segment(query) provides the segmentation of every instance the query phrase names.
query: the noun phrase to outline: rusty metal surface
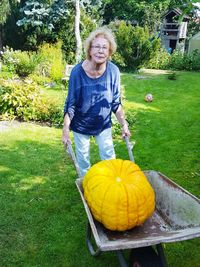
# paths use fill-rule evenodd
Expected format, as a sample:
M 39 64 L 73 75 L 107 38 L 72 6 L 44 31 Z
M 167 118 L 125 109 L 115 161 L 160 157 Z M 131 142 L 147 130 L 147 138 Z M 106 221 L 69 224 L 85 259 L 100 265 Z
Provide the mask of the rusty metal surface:
M 108 230 L 100 223 L 95 220 L 92 215 L 83 196 L 82 179 L 77 179 L 76 184 L 82 199 L 85 209 L 93 234 L 96 244 L 102 251 L 125 249 L 148 246 L 163 243 L 180 241 L 200 237 L 200 200 L 176 184 L 171 180 L 159 172 L 153 171 L 146 171 L 144 172 L 154 189 L 156 196 L 156 209 L 154 213 L 143 225 L 124 232 L 117 232 Z

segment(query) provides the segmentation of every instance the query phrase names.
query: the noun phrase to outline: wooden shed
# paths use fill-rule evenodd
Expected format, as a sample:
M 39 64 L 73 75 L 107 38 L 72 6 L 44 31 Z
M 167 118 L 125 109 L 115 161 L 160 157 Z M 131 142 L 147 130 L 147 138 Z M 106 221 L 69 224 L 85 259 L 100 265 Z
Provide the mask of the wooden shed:
M 161 29 L 160 33 L 162 45 L 167 51 L 171 53 L 176 49 L 178 49 L 184 52 L 185 46 L 185 42 L 187 34 L 187 25 L 190 18 L 188 16 L 184 15 L 180 23 L 179 20 L 180 16 L 182 16 L 182 11 L 177 8 L 174 8 L 170 10 L 162 17 L 163 21 L 161 25 Z

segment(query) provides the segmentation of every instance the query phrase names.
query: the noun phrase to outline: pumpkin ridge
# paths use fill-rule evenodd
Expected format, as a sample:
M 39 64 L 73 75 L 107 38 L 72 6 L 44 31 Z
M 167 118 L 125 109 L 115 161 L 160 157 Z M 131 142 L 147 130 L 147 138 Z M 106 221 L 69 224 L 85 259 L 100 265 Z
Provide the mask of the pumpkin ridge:
M 110 185 L 114 183 L 114 182 L 111 181 L 107 187 L 107 189 L 105 191 L 102 201 L 101 210 L 100 208 L 101 219 L 104 219 L 103 218 L 102 213 L 103 215 L 103 208 L 104 204 L 105 200 L 104 202 L 106 195 L 110 189 Z M 102 224 L 102 220 L 101 221 Z
M 93 175 L 98 175 L 107 176 L 110 174 L 103 172 L 99 172 L 99 170 L 93 171 L 92 168 L 90 172 L 90 169 L 86 175 L 89 179 L 92 175 L 93 178 Z M 108 170 L 109 170 L 108 166 L 107 169 Z
M 141 172 L 138 170 L 127 170 L 127 175 L 132 175 L 136 173 L 137 172 Z
M 111 174 L 100 174 L 102 173 L 99 174 L 97 173 L 98 176 L 102 176 L 108 178 L 108 177 L 111 178 L 114 176 Z M 94 176 L 91 175 L 90 177 L 88 174 L 88 180 Z
M 124 163 L 125 162 L 121 161 L 120 169 L 119 170 L 119 174 L 120 174 L 124 173 L 122 172 L 123 170 L 124 165 L 123 167 Z M 124 178 L 123 176 L 122 179 Z
M 111 165 L 112 167 L 112 171 L 113 171 L 115 176 L 119 174 L 117 172 L 120 171 L 119 173 L 121 173 L 121 168 L 119 170 L 119 166 L 117 171 L 116 173 L 116 166 L 114 163 L 114 160 L 110 160 Z M 122 166 L 122 160 L 120 159 L 114 159 L 121 163 Z
M 142 196 L 145 203 L 148 204 L 147 199 L 147 198 L 146 194 L 143 193 Z M 147 191 L 146 190 L 142 190 L 142 188 L 138 187 L 138 191 L 139 191 L 141 195 L 141 192 Z M 145 214 L 146 212 L 145 217 L 147 217 L 147 213 L 148 213 L 146 209 L 145 212 Z M 146 187 L 146 186 L 145 185 L 145 187 Z M 143 189 L 144 189 L 144 188 L 143 187 Z M 141 219 L 140 220 L 141 222 Z
M 106 160 L 106 162 L 105 162 L 108 169 L 111 169 L 111 166 L 113 171 L 115 170 L 115 166 L 113 162 L 113 159 L 109 159 L 111 160 Z
M 128 195 L 126 186 L 123 182 L 122 185 L 123 185 L 126 196 L 127 208 L 127 220 L 128 230 L 129 228 L 130 223 L 129 216 L 129 206 Z
M 132 177 L 132 175 L 133 175 L 135 171 L 131 170 L 130 171 L 131 167 L 131 165 L 132 167 L 134 163 L 132 162 L 130 162 L 124 161 L 125 167 L 125 177 Z
M 99 218 L 99 214 L 101 219 L 101 220 L 98 220 L 102 223 L 103 216 L 102 215 L 103 206 L 105 197 L 107 193 L 109 190 L 110 184 L 113 182 L 110 182 L 107 186 L 107 187 L 104 192 L 103 199 L 103 201 L 101 201 L 100 212 L 98 215 Z M 94 198 L 92 198 L 91 201 L 92 202 L 94 203 Z M 98 187 L 97 185 L 96 188 Z
M 124 189 L 126 194 L 127 204 L 127 218 L 128 230 L 129 228 L 130 223 L 129 216 L 129 211 L 130 207 L 129 204 L 129 200 L 128 196 L 127 187 L 125 183 L 123 183 Z M 128 168 L 126 167 L 127 163 L 127 161 L 122 161 L 123 171 L 125 168 L 125 177 L 127 177 L 127 170 Z M 133 163 L 131 162 L 130 162 L 131 164 Z
M 136 214 L 137 214 L 137 219 L 135 225 L 138 225 L 139 219 L 139 214 L 138 216 L 139 212 L 138 211 L 139 207 L 138 203 L 139 201 L 138 200 L 137 193 L 135 193 L 135 188 L 136 190 L 137 188 L 137 186 L 133 184 L 131 184 L 131 187 L 133 191 L 135 194 L 135 196 L 137 210 Z

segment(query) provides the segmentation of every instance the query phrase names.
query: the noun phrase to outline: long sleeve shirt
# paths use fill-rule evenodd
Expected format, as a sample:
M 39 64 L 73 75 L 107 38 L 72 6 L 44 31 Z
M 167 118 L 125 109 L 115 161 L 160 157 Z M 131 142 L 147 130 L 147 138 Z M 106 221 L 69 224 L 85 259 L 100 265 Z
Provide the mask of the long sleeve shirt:
M 69 83 L 68 91 L 68 95 L 65 102 L 64 109 L 64 114 L 68 113 L 71 121 L 70 125 L 70 129 L 76 132 L 89 135 L 97 135 L 105 129 L 110 128 L 112 124 L 111 119 L 111 113 L 116 112 L 121 102 L 120 95 L 120 73 L 118 67 L 114 64 L 108 60 L 105 72 L 98 78 L 91 78 L 87 75 L 82 66 L 82 63 L 77 64 L 73 69 L 70 76 Z

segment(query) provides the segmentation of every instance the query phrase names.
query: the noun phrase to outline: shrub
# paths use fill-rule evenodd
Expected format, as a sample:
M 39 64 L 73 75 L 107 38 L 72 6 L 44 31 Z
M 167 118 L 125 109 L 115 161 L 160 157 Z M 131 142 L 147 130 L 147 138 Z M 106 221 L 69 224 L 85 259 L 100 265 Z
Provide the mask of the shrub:
M 18 51 L 14 51 L 16 52 L 12 55 L 14 56 L 14 60 L 15 72 L 21 77 L 26 77 L 30 74 L 33 73 L 38 63 L 38 59 L 36 54 L 34 52 Z
M 176 72 L 172 72 L 168 74 L 167 78 L 170 80 L 177 80 L 177 73 Z
M 56 102 L 55 102 L 51 99 L 46 99 L 42 105 L 37 106 L 36 112 L 37 120 L 41 122 L 45 122 L 51 125 L 57 126 L 61 126 L 63 122 L 63 109 L 60 105 L 59 107 Z
M 42 75 L 38 75 L 34 73 L 32 74 L 31 74 L 27 77 L 37 84 L 43 86 L 52 82 L 52 80 L 48 77 L 44 76 L 41 74 Z
M 45 43 L 39 48 L 38 53 L 38 54 L 40 58 L 40 63 L 37 68 L 36 72 L 37 74 L 41 74 L 50 78 L 55 81 L 61 80 L 63 76 L 64 66 L 62 51 L 61 47 L 63 43 L 59 42 L 55 44 L 51 44 Z
M 122 68 L 125 64 L 126 69 L 137 69 L 139 68 L 154 55 L 155 51 L 160 47 L 160 40 L 155 38 L 151 40 L 147 27 L 132 26 L 131 24 L 124 21 L 114 21 L 109 26 L 115 34 L 118 46 L 117 51 L 120 57 L 120 61 L 116 61 Z M 122 62 L 122 66 L 120 62 Z
M 196 51 L 190 54 L 184 54 L 178 51 L 174 51 L 174 52 L 171 56 L 171 58 L 169 64 L 169 68 L 177 70 L 185 70 L 190 71 L 194 70 L 196 71 L 200 70 L 200 53 L 199 53 Z
M 26 79 L 24 81 L 16 80 L 11 80 L 7 81 L 3 80 L 0 80 L 0 103 L 1 101 L 0 112 L 5 116 L 22 120 L 27 121 L 34 120 L 32 121 L 49 122 L 50 124 L 54 124 L 61 125 L 63 118 L 62 110 L 56 106 L 56 103 L 48 99 L 48 100 L 44 97 L 40 88 L 33 81 Z
M 16 50 L 15 51 L 11 48 L 6 47 L 3 53 L 3 62 L 7 67 L 9 71 L 14 72 L 19 76 L 21 77 L 25 77 L 34 72 L 34 71 L 36 67 L 39 62 L 39 59 L 36 53 L 32 52 L 31 52 Z
M 116 51 L 112 57 L 112 59 L 118 66 L 125 67 L 126 67 L 126 65 L 124 61 L 124 59 L 121 54 L 120 54 L 117 52 Z
M 31 83 L 27 80 L 23 82 L 19 80 L 11 80 L 9 81 L 1 81 L 0 102 L 2 103 L 0 112 L 1 111 L 2 113 L 6 113 L 10 115 L 26 121 L 31 120 L 37 120 L 36 111 L 37 106 L 43 105 L 44 103 L 39 89 L 35 84 Z
M 166 69 L 168 68 L 171 55 L 164 49 L 163 48 L 159 48 L 161 49 L 157 50 L 153 57 L 147 62 L 144 65 L 144 67 L 154 69 Z
M 3 62 L 6 67 L 5 69 L 11 72 L 15 72 L 18 76 L 22 77 L 26 77 L 29 75 L 34 73 L 41 76 L 47 77 L 55 81 L 59 81 L 63 78 L 64 65 L 61 47 L 62 43 L 58 42 L 57 44 L 50 44 L 46 43 L 39 47 L 38 52 L 31 52 L 16 50 L 11 49 L 7 47 L 4 49 L 3 56 Z
M 14 59 L 13 57 L 14 51 L 13 49 L 6 46 L 4 49 L 2 56 L 3 66 L 3 70 L 11 72 L 14 72 L 15 71 L 14 66 Z
M 196 51 L 190 54 L 184 54 L 180 51 L 176 50 L 171 54 L 167 53 L 168 52 L 164 49 L 160 49 L 152 59 L 147 62 L 144 66 L 148 68 L 163 69 L 181 70 L 192 71 L 199 71 L 200 69 L 200 54 Z

